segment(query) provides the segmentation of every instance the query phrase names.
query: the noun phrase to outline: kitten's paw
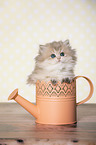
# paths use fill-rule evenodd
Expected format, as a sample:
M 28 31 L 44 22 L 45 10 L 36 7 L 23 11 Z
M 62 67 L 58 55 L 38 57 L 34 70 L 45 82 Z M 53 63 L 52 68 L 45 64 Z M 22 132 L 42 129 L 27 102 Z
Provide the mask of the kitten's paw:
M 71 81 L 68 77 L 61 80 L 63 81 L 60 83 L 65 83 L 63 82 L 70 84 L 71 82 Z
M 54 79 L 52 79 L 51 82 L 54 86 L 55 85 L 57 84 L 57 81 Z

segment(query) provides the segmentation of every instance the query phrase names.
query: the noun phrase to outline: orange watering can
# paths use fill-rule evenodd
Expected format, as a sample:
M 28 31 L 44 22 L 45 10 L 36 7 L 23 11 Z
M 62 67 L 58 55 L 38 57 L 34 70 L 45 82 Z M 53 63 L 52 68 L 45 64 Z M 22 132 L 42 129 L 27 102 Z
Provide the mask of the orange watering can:
M 8 100 L 12 100 L 13 99 L 23 107 L 36 118 L 36 123 L 47 124 L 57 125 L 72 124 L 77 122 L 76 115 L 76 106 L 84 103 L 89 100 L 92 96 L 93 92 L 93 85 L 91 81 L 91 80 L 84 76 L 76 76 L 73 81 L 69 84 L 67 83 L 63 83 L 59 82 L 55 85 L 52 85 L 51 81 L 50 81 L 46 83 L 43 81 L 37 81 L 36 86 L 36 105 L 35 105 L 28 101 L 18 94 L 18 89 L 14 90 L 10 95 L 8 99 Z M 81 77 L 85 78 L 88 82 L 90 86 L 90 89 L 88 97 L 80 102 L 76 103 L 76 79 Z

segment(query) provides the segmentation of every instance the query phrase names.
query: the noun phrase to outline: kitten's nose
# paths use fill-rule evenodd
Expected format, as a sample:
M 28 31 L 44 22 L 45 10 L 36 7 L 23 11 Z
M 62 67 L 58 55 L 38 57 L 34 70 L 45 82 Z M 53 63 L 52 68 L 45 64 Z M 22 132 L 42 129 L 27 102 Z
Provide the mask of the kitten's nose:
M 61 57 L 57 57 L 58 63 L 60 61 Z

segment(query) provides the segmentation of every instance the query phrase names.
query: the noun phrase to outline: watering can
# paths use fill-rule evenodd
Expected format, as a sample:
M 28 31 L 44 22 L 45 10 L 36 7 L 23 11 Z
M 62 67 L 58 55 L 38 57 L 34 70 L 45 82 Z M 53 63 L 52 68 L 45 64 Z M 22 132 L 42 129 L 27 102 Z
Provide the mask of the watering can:
M 36 85 L 36 105 L 33 104 L 18 94 L 18 89 L 15 89 L 10 95 L 8 99 L 8 100 L 12 100 L 13 99 L 23 107 L 36 118 L 36 123 L 46 124 L 57 125 L 72 124 L 77 122 L 76 111 L 77 106 L 84 103 L 89 100 L 92 96 L 93 92 L 93 85 L 90 79 L 84 76 L 76 76 L 71 83 L 62 83 L 58 81 L 58 82 L 56 85 L 52 85 L 51 81 L 47 82 L 37 80 Z M 88 97 L 81 101 L 77 103 L 76 102 L 76 79 L 81 77 L 85 78 L 88 81 L 90 88 Z

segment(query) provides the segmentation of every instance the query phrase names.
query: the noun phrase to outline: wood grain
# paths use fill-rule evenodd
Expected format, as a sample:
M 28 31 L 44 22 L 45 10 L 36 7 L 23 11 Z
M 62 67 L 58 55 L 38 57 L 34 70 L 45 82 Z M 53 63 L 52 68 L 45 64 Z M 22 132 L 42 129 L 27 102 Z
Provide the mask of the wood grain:
M 69 144 L 74 145 L 72 144 L 81 145 L 96 145 L 96 104 L 84 104 L 77 107 L 77 124 L 69 125 L 58 126 L 48 125 L 36 124 L 35 122 L 35 118 L 31 115 L 29 113 L 16 103 L 0 103 L 0 145 L 9 145 L 14 144 L 12 145 L 21 144 L 29 145 L 34 144 L 38 144 L 45 145 L 50 144 L 61 145 L 65 144 L 65 145 Z

